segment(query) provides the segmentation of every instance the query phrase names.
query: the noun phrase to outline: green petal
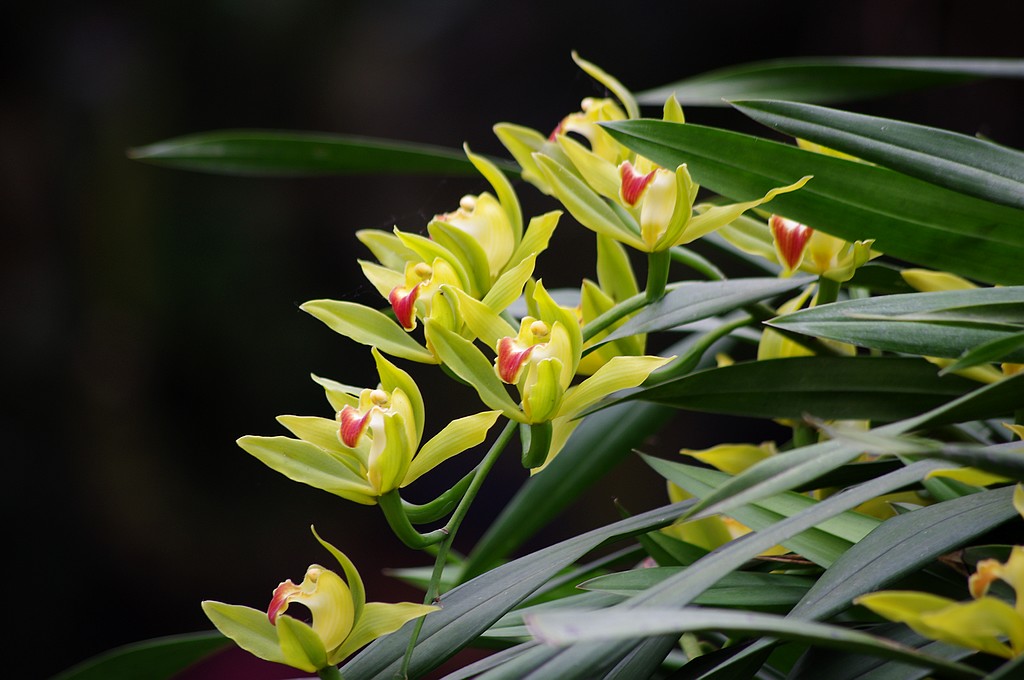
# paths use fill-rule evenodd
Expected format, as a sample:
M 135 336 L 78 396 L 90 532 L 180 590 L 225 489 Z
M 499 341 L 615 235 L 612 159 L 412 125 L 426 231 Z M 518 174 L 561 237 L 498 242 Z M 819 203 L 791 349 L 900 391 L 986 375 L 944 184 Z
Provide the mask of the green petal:
M 572 57 L 575 63 L 585 72 L 613 93 L 625 107 L 628 116 L 632 119 L 640 118 L 640 111 L 635 98 L 629 90 L 618 80 L 595 65 L 583 59 L 574 51 Z
M 208 600 L 202 603 L 203 611 L 217 629 L 243 649 L 259 658 L 276 663 L 286 663 L 285 655 L 280 646 L 276 628 L 268 619 L 266 612 L 247 607 Z M 315 667 L 303 670 L 316 671 Z
M 497 312 L 503 311 L 521 296 L 526 283 L 533 274 L 537 255 L 531 254 L 524 259 L 516 266 L 508 270 L 500 276 L 482 300 L 484 305 Z
M 299 307 L 323 322 L 336 332 L 362 344 L 374 347 L 387 354 L 422 363 L 437 363 L 437 359 L 426 349 L 414 341 L 401 327 L 397 322 L 377 310 L 355 303 L 325 299 L 309 301 Z
M 540 318 L 552 326 L 559 322 L 564 326 L 569 338 L 571 347 L 572 363 L 566 367 L 570 374 L 570 380 L 574 373 L 581 357 L 583 343 L 582 334 L 577 316 L 574 310 L 558 305 L 546 290 L 541 280 L 536 282 L 532 296 L 537 306 Z
M 471 287 L 473 279 L 465 268 L 465 263 L 447 248 L 431 239 L 420 235 L 401 232 L 396 229 L 396 234 L 403 244 L 412 250 L 426 263 L 433 263 L 436 258 L 440 258 L 448 262 L 455 271 L 463 286 L 467 288 Z
M 448 459 L 481 443 L 485 440 L 488 432 L 502 412 L 498 411 L 487 411 L 454 420 L 447 425 L 436 435 L 424 444 L 413 460 L 401 485 L 403 488 Z
M 280 646 L 285 658 L 284 663 L 308 672 L 314 672 L 328 665 L 327 653 L 323 642 L 310 626 L 287 615 L 282 615 L 277 618 L 276 626 Z
M 501 170 L 485 157 L 472 153 L 467 145 L 463 145 L 464 150 L 468 158 L 482 175 L 486 178 L 493 188 L 503 209 L 506 213 L 513 228 L 515 244 L 519 244 L 523 236 L 523 215 L 517 196 L 510 182 Z
M 309 485 L 358 503 L 369 505 L 376 504 L 373 490 L 366 481 L 328 453 L 310 443 L 285 437 L 268 437 L 246 436 L 238 439 L 239 446 L 268 466 L 295 481 Z
M 401 413 L 386 413 L 384 419 L 384 434 L 386 438 L 385 447 L 375 462 L 376 470 L 371 468 L 369 472 L 372 484 L 374 472 L 379 475 L 380 485 L 378 490 L 381 495 L 397 488 L 405 477 L 412 460 L 415 444 L 408 441 L 408 432 L 405 421 Z
M 565 135 L 559 135 L 557 141 L 563 151 L 589 186 L 600 195 L 612 200 L 618 200 L 621 184 L 618 168 L 609 161 L 603 158 L 572 138 Z
M 531 255 L 539 254 L 547 249 L 551 237 L 563 213 L 559 210 L 555 210 L 531 219 L 522 241 L 514 252 L 505 271 L 519 264 Z
M 375 229 L 369 229 L 356 231 L 356 238 L 366 246 L 381 264 L 390 269 L 403 272 L 406 262 L 418 259 L 417 254 L 405 246 L 398 237 L 391 233 Z
M 488 347 L 495 348 L 499 339 L 505 337 L 515 337 L 518 331 L 506 321 L 491 307 L 486 304 L 471 297 L 463 291 L 445 287 L 444 295 L 455 295 L 458 301 L 459 314 L 472 333 Z
M 347 405 L 358 406 L 358 397 L 363 388 L 344 384 L 336 381 L 311 374 L 311 378 L 319 385 L 324 388 L 328 400 L 335 412 L 342 410 Z
M 620 356 L 612 359 L 590 377 L 568 392 L 562 406 L 559 416 L 573 418 L 601 399 L 616 391 L 637 386 L 645 380 L 651 372 L 671 361 L 674 357 L 666 358 L 651 356 L 630 357 Z
M 345 579 L 351 592 L 354 608 L 354 626 L 357 626 L 365 605 L 365 588 L 361 577 L 352 561 L 343 553 L 330 543 L 320 537 L 312 525 L 311 530 L 316 539 L 338 562 L 345 574 Z M 349 636 L 351 639 L 352 632 Z
M 443 363 L 464 380 L 475 388 L 483 402 L 492 409 L 500 410 L 508 417 L 520 422 L 525 422 L 525 417 L 522 412 L 509 396 L 495 372 L 492 364 L 473 343 L 427 319 L 425 325 L 427 338 L 434 347 Z
M 682 235 L 673 245 L 679 245 L 691 242 L 737 219 L 745 211 L 770 201 L 777 195 L 797 190 L 809 181 L 812 177 L 808 175 L 794 183 L 783 187 L 776 187 L 767 192 L 762 198 L 741 203 L 717 206 L 713 206 L 691 219 Z
M 551 158 L 542 154 L 536 154 L 535 159 L 545 179 L 549 184 L 555 197 L 559 200 L 580 224 L 598 233 L 603 234 L 643 251 L 645 245 L 638 235 L 639 229 L 634 230 L 625 224 L 617 213 L 596 193 L 582 180 Z
M 362 616 L 358 619 L 352 632 L 342 646 L 331 653 L 329 661 L 333 664 L 338 663 L 366 644 L 382 636 L 397 630 L 409 621 L 439 609 L 438 607 L 411 603 L 401 603 L 389 604 L 372 602 L 365 605 Z
M 342 444 L 339 438 L 339 424 L 336 420 L 317 417 L 282 415 L 276 419 L 293 434 L 300 439 L 310 443 L 329 453 L 352 470 L 353 474 L 358 475 L 365 469 L 366 457 L 369 447 L 367 441 L 361 439 L 360 444 L 356 449 L 350 449 Z
M 639 289 L 628 255 L 622 245 L 617 241 L 600 234 L 597 237 L 597 269 L 598 283 L 601 289 L 608 292 L 615 301 L 623 301 L 637 294 Z
M 563 371 L 563 364 L 558 358 L 548 358 L 539 361 L 533 369 L 537 374 L 536 380 L 523 395 L 523 407 L 530 423 L 538 423 L 550 420 L 555 416 L 562 401 L 564 390 L 561 383 L 561 379 Z
M 506 123 L 498 123 L 493 128 L 494 133 L 513 156 L 522 168 L 522 178 L 535 186 L 541 191 L 548 195 L 552 193 L 537 165 L 531 154 L 543 150 L 547 147 L 553 147 L 542 134 L 535 130 L 522 126 Z
M 363 260 L 357 260 L 366 279 L 371 283 L 381 296 L 388 299 L 391 292 L 394 288 L 404 286 L 405 284 L 405 277 L 401 270 L 397 271 L 374 263 Z
M 422 438 L 425 421 L 425 406 L 420 390 L 410 375 L 389 361 L 375 348 L 370 351 L 374 358 L 381 385 L 385 391 L 390 392 L 400 389 L 409 401 L 414 417 L 415 433 L 415 441 L 418 442 Z
M 477 294 L 482 295 L 490 286 L 490 270 L 491 266 L 483 246 L 470 233 L 443 221 L 433 220 L 428 225 L 428 231 L 431 238 L 451 251 L 459 260 L 466 274 L 471 277 L 471 290 Z

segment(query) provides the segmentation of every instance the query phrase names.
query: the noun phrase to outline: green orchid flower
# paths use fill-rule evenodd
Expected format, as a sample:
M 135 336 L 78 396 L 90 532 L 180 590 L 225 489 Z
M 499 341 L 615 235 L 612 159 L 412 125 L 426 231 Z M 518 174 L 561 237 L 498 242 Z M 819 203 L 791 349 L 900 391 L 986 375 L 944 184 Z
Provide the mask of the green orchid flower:
M 853 601 L 888 619 L 904 623 L 925 637 L 1007 658 L 1013 658 L 1024 654 L 1024 546 L 1015 546 L 1005 564 L 991 558 L 980 561 L 975 572 L 969 579 L 968 585 L 973 601 L 960 602 L 944 597 L 916 591 L 884 591 L 867 594 Z M 1005 582 L 1015 591 L 1014 605 L 988 594 L 989 586 L 997 579 Z M 1024 517 L 1024 485 L 1018 484 L 1013 497 L 1014 507 Z
M 582 358 L 583 340 L 575 311 L 556 304 L 541 282 L 537 282 L 527 299 L 530 313 L 521 320 L 518 330 L 487 307 L 459 290 L 442 288 L 442 294 L 456 299 L 461 316 L 477 338 L 495 353 L 492 361 L 471 341 L 428 320 L 425 333 L 445 365 L 476 389 L 483 403 L 524 425 L 551 424 L 546 456 L 528 467 L 540 469 L 555 456 L 579 422 L 578 417 L 589 408 L 615 391 L 638 386 L 655 370 L 673 359 L 654 356 L 622 356 L 611 359 L 580 384 L 571 385 Z M 518 402 L 509 395 L 505 385 L 515 386 L 519 397 Z
M 205 600 L 202 604 L 204 612 L 221 633 L 234 641 L 243 649 L 264 660 L 288 665 L 306 672 L 315 672 L 326 667 L 336 665 L 361 647 L 382 636 L 393 632 L 409 621 L 439 609 L 439 607 L 406 602 L 393 604 L 366 602 L 363 583 L 353 563 L 341 552 L 318 536 L 314 530 L 314 536 L 338 561 L 346 578 L 317 564 L 309 566 L 302 582 L 297 585 L 290 580 L 283 581 L 274 591 L 271 602 L 266 612 L 243 606 Z M 311 625 L 285 614 L 290 604 L 302 604 L 313 615 Z
M 347 301 L 313 300 L 300 307 L 343 335 L 391 355 L 423 363 L 439 363 L 431 347 L 420 343 L 409 335 L 427 317 L 458 333 L 463 327 L 454 309 L 442 302 L 435 304 L 437 291 L 443 286 L 458 288 L 500 313 L 519 297 L 534 268 L 536 259 L 547 247 L 562 212 L 555 211 L 532 218 L 524 233 L 521 206 L 509 181 L 494 164 L 465 148 L 466 155 L 491 185 L 494 192 L 463 196 L 457 209 L 437 216 L 427 225 L 428 237 L 394 229 L 393 234 L 377 230 L 360 230 L 357 235 L 379 262 L 359 261 L 364 274 L 377 291 L 389 302 L 394 318 L 375 309 Z
M 380 496 L 408 485 L 446 460 L 483 442 L 499 415 L 500 411 L 486 411 L 454 420 L 421 447 L 425 420 L 423 397 L 412 378 L 385 358 L 374 348 L 372 352 L 381 381 L 379 387 L 359 389 L 321 378 L 314 378 L 324 389 L 337 414 L 335 419 L 315 417 L 281 416 L 277 419 L 297 437 L 244 436 L 237 441 L 242 448 L 265 464 L 292 479 L 362 504 L 376 504 Z

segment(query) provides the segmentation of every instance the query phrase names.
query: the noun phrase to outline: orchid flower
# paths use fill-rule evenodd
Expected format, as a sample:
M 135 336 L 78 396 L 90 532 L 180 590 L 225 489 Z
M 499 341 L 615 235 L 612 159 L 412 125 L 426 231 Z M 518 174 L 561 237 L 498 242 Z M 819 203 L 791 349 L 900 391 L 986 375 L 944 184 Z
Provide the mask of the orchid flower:
M 468 158 L 490 183 L 494 193 L 464 196 L 455 210 L 435 216 L 427 226 L 428 236 L 407 233 L 395 228 L 392 234 L 378 230 L 359 230 L 356 237 L 369 248 L 379 262 L 359 261 L 364 275 L 390 306 L 394 317 L 357 303 L 332 300 L 312 300 L 301 307 L 342 335 L 391 355 L 423 363 L 439 362 L 430 345 L 424 346 L 408 334 L 428 317 L 452 330 L 461 331 L 462 323 L 450 306 L 435 303 L 436 292 L 443 286 L 458 288 L 500 313 L 520 296 L 527 280 L 532 276 L 537 255 L 546 249 L 561 214 L 555 210 L 531 219 L 524 233 L 521 207 L 510 182 L 492 162 L 464 148 Z
M 483 442 L 499 415 L 499 411 L 486 411 L 454 420 L 421 446 L 425 420 L 423 398 L 411 377 L 386 359 L 374 347 L 372 351 L 381 381 L 379 387 L 359 389 L 321 378 L 314 378 L 324 389 L 337 414 L 335 419 L 315 417 L 282 416 L 277 419 L 298 438 L 247 436 L 237 440 L 241 447 L 270 467 L 292 479 L 362 504 L 373 505 L 381 495 L 408 485 L 447 459 Z
M 575 311 L 558 305 L 538 281 L 528 299 L 531 314 L 521 319 L 518 330 L 487 307 L 458 289 L 443 289 L 441 293 L 456 298 L 460 313 L 469 328 L 496 355 L 492 361 L 472 342 L 428 320 L 425 333 L 446 366 L 475 388 L 484 403 L 520 423 L 530 425 L 552 423 L 551 446 L 544 464 L 552 459 L 578 424 L 577 418 L 593 405 L 613 392 L 640 385 L 650 373 L 673 359 L 654 356 L 621 356 L 611 359 L 578 385 L 571 384 L 581 361 L 583 341 Z M 519 396 L 518 402 L 509 395 L 505 385 L 514 386 Z
M 314 530 L 314 536 L 338 561 L 345 576 L 315 564 L 309 566 L 301 583 L 297 585 L 290 580 L 283 581 L 274 591 L 271 602 L 266 612 L 247 607 L 214 601 L 203 601 L 203 610 L 220 632 L 237 643 L 243 649 L 264 660 L 288 665 L 307 672 L 315 672 L 325 667 L 335 665 L 369 642 L 396 630 L 409 621 L 437 610 L 439 607 L 406 602 L 390 604 L 365 601 L 365 592 L 359 573 L 348 557 L 318 536 Z M 312 623 L 308 624 L 285 613 L 291 604 L 302 604 L 312 615 Z

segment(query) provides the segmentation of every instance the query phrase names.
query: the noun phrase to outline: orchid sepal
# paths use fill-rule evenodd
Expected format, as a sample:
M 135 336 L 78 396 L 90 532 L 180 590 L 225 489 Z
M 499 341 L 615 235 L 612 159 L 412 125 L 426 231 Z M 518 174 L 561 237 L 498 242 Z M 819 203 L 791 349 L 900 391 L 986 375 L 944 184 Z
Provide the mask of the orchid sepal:
M 515 248 L 519 245 L 523 237 L 524 220 L 520 204 L 512 185 L 504 174 L 494 163 L 482 156 L 471 152 L 468 144 L 464 144 L 463 148 L 467 157 L 477 170 L 488 180 L 495 192 L 501 206 L 508 218 L 512 229 Z
M 437 364 L 438 360 L 430 351 L 416 342 L 391 318 L 375 309 L 350 302 L 324 299 L 306 302 L 299 308 L 321 321 L 333 330 L 361 344 L 377 348 L 387 354 L 421 363 Z

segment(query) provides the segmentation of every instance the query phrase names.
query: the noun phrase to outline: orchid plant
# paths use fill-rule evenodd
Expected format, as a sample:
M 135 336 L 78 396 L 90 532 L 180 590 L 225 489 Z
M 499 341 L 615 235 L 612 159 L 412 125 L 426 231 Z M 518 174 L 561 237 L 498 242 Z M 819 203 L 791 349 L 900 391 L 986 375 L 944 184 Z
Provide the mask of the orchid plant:
M 311 565 L 301 583 L 281 582 L 264 610 L 209 601 L 202 608 L 220 634 L 262 659 L 328 678 L 423 677 L 468 645 L 499 650 L 447 678 L 894 677 L 1011 678 L 1024 671 L 1021 527 L 1024 463 L 1024 152 L 951 132 L 800 102 L 744 98 L 744 91 L 805 80 L 813 65 L 798 61 L 725 70 L 638 95 L 597 66 L 573 54 L 575 62 L 609 96 L 584 98 L 579 111 L 555 117 L 550 134 L 507 122 L 493 128 L 512 161 L 463 150 L 463 167 L 487 186 L 423 225 L 355 233 L 371 257 L 357 263 L 379 298 L 374 305 L 319 298 L 301 307 L 336 332 L 369 348 L 380 382 L 360 388 L 315 375 L 330 405 L 321 416 L 279 416 L 291 436 L 244 436 L 241 449 L 292 480 L 381 511 L 398 540 L 434 560 L 428 569 L 397 572 L 424 589 L 423 603 L 367 603 L 359 573 L 345 554 L 313 533 L 342 571 Z M 517 558 L 513 551 L 634 450 L 667 482 L 649 491 L 667 503 L 555 545 Z M 680 409 L 774 420 L 788 435 L 761 444 L 727 441 L 699 451 L 677 441 L 678 458 L 645 455 L 645 439 Z M 1022 76 L 1021 62 L 914 60 L 904 63 L 835 60 L 824 65 L 833 78 L 877 79 L 879 95 L 902 77 Z M 517 449 L 524 469 L 523 486 L 481 540 L 462 556 L 452 549 L 459 529 L 498 458 Z M 548 245 L 565 233 L 597 243 L 593 275 L 573 289 L 552 290 L 543 280 Z M 404 362 L 424 364 L 476 392 L 463 417 L 438 424 Z M 706 104 L 709 86 L 745 115 L 793 138 L 783 143 L 688 122 L 681 104 Z M 135 158 L 174 166 L 214 143 L 225 156 L 241 156 L 253 138 L 212 133 L 134 151 Z M 473 457 L 475 466 L 429 503 L 412 504 L 401 495 L 427 473 L 441 479 L 454 456 Z M 301 137 L 278 136 L 256 163 L 272 174 L 277 157 L 304 147 Z M 518 193 L 536 190 L 549 197 L 551 210 L 526 220 Z M 343 138 L 321 141 L 344 150 L 352 164 L 375 147 Z M 627 547 L 587 562 L 585 555 L 613 541 Z M 451 152 L 409 147 L 408 152 L 451 161 Z M 723 274 L 718 257 L 739 263 L 740 276 Z M 293 617 L 295 604 L 310 611 L 311 623 Z M 640 106 L 654 104 L 661 115 L 644 119 Z M 633 268 L 640 262 L 647 280 L 642 289 Z

